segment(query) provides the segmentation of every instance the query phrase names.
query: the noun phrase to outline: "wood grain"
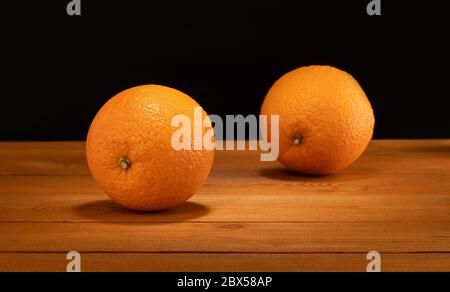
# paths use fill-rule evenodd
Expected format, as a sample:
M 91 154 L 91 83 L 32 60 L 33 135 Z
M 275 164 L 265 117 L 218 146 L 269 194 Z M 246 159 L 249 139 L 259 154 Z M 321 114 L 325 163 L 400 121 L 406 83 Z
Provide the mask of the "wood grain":
M 153 272 L 169 272 L 174 271 L 185 272 L 220 271 L 239 272 L 317 272 L 323 271 L 338 272 L 350 271 L 365 272 L 368 263 L 365 253 L 309 254 L 291 253 L 287 254 L 253 253 L 138 253 L 84 253 L 81 257 L 81 270 L 87 272 L 117 272 L 121 271 L 130 272 L 148 271 Z M 383 272 L 400 271 L 445 272 L 450 270 L 450 254 L 433 253 L 413 254 L 395 253 L 397 254 L 383 254 L 381 263 Z M 62 272 L 66 271 L 67 262 L 65 253 L 0 253 L 0 272 L 7 271 L 16 271 L 21 272 L 25 271 L 44 272 L 48 270 Z
M 395 173 L 400 174 L 422 174 L 426 175 L 447 173 L 450 166 L 450 140 L 376 140 L 371 142 L 364 155 L 351 166 L 335 176 L 327 177 L 332 181 L 348 180 L 349 175 L 355 178 L 373 178 L 384 177 L 389 174 Z M 84 142 L 2 142 L 0 148 L 0 157 L 3 162 L 0 166 L 0 174 L 24 174 L 45 175 L 49 174 L 70 175 L 90 175 L 85 161 Z M 239 182 L 247 180 L 247 176 L 255 176 L 260 181 L 268 181 L 264 174 L 268 174 L 269 178 L 274 176 L 281 179 L 289 172 L 283 171 L 273 174 L 270 170 L 281 168 L 279 162 L 259 162 L 259 151 L 217 151 L 214 168 L 216 174 L 210 177 L 210 182 Z M 261 169 L 266 170 L 261 173 Z M 232 172 L 227 171 L 231 168 Z
M 220 186 L 215 187 L 209 186 L 201 192 L 207 192 L 210 188 L 214 188 L 214 192 L 222 190 L 224 195 L 218 195 L 198 194 L 186 203 L 174 209 L 162 212 L 144 213 L 126 209 L 113 202 L 103 194 L 71 194 L 51 195 L 43 194 L 31 196 L 25 193 L 1 196 L 0 215 L 0 222 L 90 222 L 94 223 L 107 222 L 125 223 L 140 222 L 156 223 L 161 222 L 271 222 L 449 222 L 450 194 L 398 194 L 378 196 L 363 193 L 356 195 L 348 195 L 344 192 L 322 195 L 312 192 L 301 191 L 289 193 L 276 193 L 276 188 L 262 188 L 259 194 L 243 191 L 239 192 L 239 188 L 231 188 Z
M 381 252 L 450 252 L 450 223 L 388 223 L 298 223 L 294 222 L 284 223 L 244 223 L 240 222 L 220 223 L 193 223 L 176 222 L 159 224 L 151 223 L 134 223 L 130 224 L 114 223 L 1 223 L 0 232 L 5 238 L 0 243 L 0 252 L 36 251 L 45 252 L 61 252 L 71 250 L 82 252 L 118 252 L 122 251 L 137 252 L 302 252 L 367 252 L 373 250 Z
M 223 270 L 234 271 L 318 271 L 365 270 L 365 254 L 371 250 L 381 251 L 384 271 L 450 271 L 450 140 L 392 140 L 387 141 L 373 141 L 363 156 L 350 167 L 333 176 L 318 177 L 302 176 L 289 172 L 277 162 L 260 162 L 258 151 L 225 151 L 217 152 L 212 172 L 206 183 L 188 203 L 167 212 L 144 213 L 127 210 L 115 204 L 97 188 L 88 171 L 84 156 L 84 142 L 0 143 L 0 235 L 0 271 L 17 270 L 65 270 L 65 253 L 70 250 L 83 252 L 84 271 L 148 270 L 211 271 Z

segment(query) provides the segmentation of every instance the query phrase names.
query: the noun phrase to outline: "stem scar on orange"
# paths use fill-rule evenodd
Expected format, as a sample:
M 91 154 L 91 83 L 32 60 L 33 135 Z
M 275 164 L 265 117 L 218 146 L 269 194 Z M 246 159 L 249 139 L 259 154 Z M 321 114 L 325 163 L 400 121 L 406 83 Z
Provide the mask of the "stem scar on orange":
M 322 175 L 335 173 L 353 163 L 365 150 L 372 137 L 375 120 L 371 104 L 359 84 L 350 74 L 330 66 L 309 66 L 299 68 L 287 73 L 274 83 L 265 97 L 261 110 L 262 115 L 279 115 L 280 119 L 279 124 L 280 130 L 279 137 L 280 152 L 278 160 L 287 167 L 295 171 L 306 174 Z
M 171 144 L 172 133 L 177 129 L 171 127 L 171 121 L 174 116 L 181 114 L 185 115 L 193 120 L 194 108 L 200 106 L 189 96 L 177 90 L 168 87 L 157 85 L 144 85 L 125 90 L 112 98 L 102 107 L 93 120 L 88 133 L 86 144 L 86 155 L 89 168 L 97 184 L 116 202 L 130 209 L 149 211 L 163 210 L 177 206 L 189 199 L 197 190 L 207 178 L 211 169 L 214 157 L 214 150 L 174 150 Z M 207 116 L 204 110 L 202 115 Z

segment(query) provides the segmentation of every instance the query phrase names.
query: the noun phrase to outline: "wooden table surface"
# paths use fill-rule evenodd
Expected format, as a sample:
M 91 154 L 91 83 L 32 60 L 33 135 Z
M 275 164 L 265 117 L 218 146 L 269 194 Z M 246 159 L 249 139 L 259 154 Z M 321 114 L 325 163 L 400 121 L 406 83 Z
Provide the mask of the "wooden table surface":
M 66 271 L 66 253 L 73 250 L 80 252 L 82 271 L 366 271 L 366 253 L 373 250 L 381 252 L 382 271 L 450 271 L 450 140 L 378 140 L 373 141 L 363 156 L 349 168 L 335 175 L 322 177 L 309 177 L 292 174 L 277 162 L 260 162 L 258 151 L 217 151 L 213 169 L 208 180 L 195 196 L 182 206 L 165 212 L 145 213 L 127 210 L 113 203 L 94 183 L 85 162 L 84 142 L 0 143 L 0 271 Z

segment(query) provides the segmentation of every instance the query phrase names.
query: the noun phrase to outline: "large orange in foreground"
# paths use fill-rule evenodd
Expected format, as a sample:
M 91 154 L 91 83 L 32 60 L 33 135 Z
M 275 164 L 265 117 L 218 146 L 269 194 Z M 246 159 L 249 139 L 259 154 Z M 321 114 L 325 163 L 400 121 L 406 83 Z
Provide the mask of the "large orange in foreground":
M 97 184 L 116 202 L 130 209 L 154 211 L 166 209 L 174 207 L 189 199 L 207 178 L 213 162 L 214 150 L 174 150 L 171 144 L 172 135 L 176 129 L 170 126 L 172 119 L 175 115 L 184 114 L 194 120 L 194 107 L 200 107 L 197 103 L 187 95 L 175 89 L 157 85 L 146 85 L 132 88 L 124 91 L 111 98 L 100 110 L 95 117 L 89 129 L 86 146 L 87 161 L 91 172 Z
M 279 126 L 280 145 L 279 161 L 289 168 L 300 173 L 317 175 L 332 174 L 348 166 L 362 154 L 372 138 L 375 121 L 371 104 L 359 84 L 350 74 L 330 66 L 307 66 L 289 72 L 276 81 L 267 94 L 263 103 L 261 111 L 262 115 L 279 115 L 280 119 Z

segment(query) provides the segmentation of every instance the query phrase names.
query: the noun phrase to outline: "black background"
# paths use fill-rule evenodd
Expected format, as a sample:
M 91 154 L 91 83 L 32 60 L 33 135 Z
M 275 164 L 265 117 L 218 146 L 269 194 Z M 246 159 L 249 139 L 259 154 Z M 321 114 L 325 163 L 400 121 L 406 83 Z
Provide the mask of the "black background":
M 69 0 L 54 1 L 24 1 L 2 6 L 2 110 L 0 128 L 0 140 L 72 140 L 85 139 L 90 122 L 103 103 L 115 94 L 131 86 L 153 83 L 174 87 L 192 96 L 211 114 L 257 114 L 265 94 L 275 80 L 291 69 L 310 64 L 329 64 L 348 71 L 359 81 L 372 103 L 376 116 L 375 138 L 448 138 L 450 131 L 448 100 L 449 66 L 448 23 L 444 1 L 402 1 L 382 0 L 382 16 L 368 16 L 365 9 L 370 0 L 342 1 L 140 1 L 116 1 L 82 0 L 82 16 L 66 16 L 66 6 Z

